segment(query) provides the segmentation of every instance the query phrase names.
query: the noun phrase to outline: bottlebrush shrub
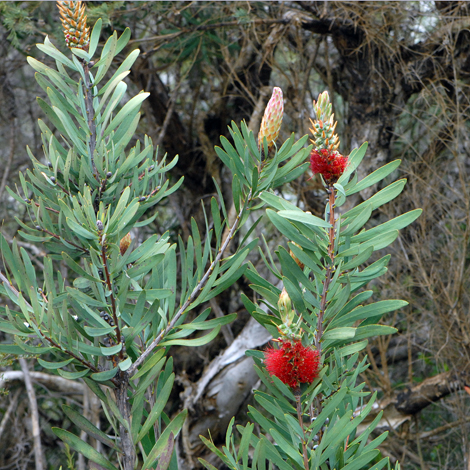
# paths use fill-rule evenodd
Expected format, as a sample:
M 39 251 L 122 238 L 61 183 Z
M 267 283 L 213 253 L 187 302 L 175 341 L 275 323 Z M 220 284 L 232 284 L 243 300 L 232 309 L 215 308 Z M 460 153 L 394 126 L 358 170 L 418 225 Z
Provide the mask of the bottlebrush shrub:
M 18 219 L 20 236 L 46 253 L 38 270 L 25 249 L 0 237 L 0 247 L 4 266 L 0 274 L 0 293 L 14 308 L 1 307 L 0 330 L 16 336 L 13 343 L 0 345 L 0 353 L 36 356 L 40 366 L 69 380 L 83 380 L 102 403 L 110 432 L 104 433 L 72 407 L 64 406 L 64 411 L 74 425 L 105 446 L 100 453 L 68 430 L 54 428 L 54 432 L 67 444 L 104 469 L 139 469 L 177 467 L 174 442 L 183 425 L 188 410 L 184 410 L 171 419 L 163 412 L 174 383 L 171 357 L 167 359 L 167 348 L 173 345 L 198 346 L 213 340 L 222 325 L 234 320 L 235 314 L 207 320 L 211 310 L 201 305 L 234 283 L 247 269 L 244 259 L 258 241 L 247 242 L 251 231 L 227 259 L 224 254 L 235 233 L 245 222 L 252 207 L 265 204 L 260 195 L 296 178 L 307 169 L 308 149 L 304 148 L 306 137 L 295 143 L 293 135 L 268 164 L 263 164 L 255 138 L 243 122 L 240 128 L 233 122 L 230 130 L 236 149 L 224 137 L 217 152 L 234 172 L 233 199 L 238 214 L 232 226 L 228 225 L 227 211 L 219 188 L 211 203 L 212 222 L 207 216 L 204 242 L 195 220 L 191 222 L 192 234 L 186 243 L 180 238 L 177 246 L 169 242 L 169 235 L 154 234 L 139 244 L 128 233 L 151 223 L 157 215 L 146 218 L 144 214 L 181 186 L 182 180 L 171 185 L 165 175 L 178 160 L 157 159 L 157 151 L 148 137 L 138 138 L 133 148 L 128 148 L 139 123 L 141 104 L 149 93 L 140 93 L 119 107 L 127 88 L 125 80 L 140 51 L 132 50 L 118 67 L 112 70 L 116 55 L 124 50 L 130 37 L 129 28 L 118 38 L 116 32 L 109 38 L 96 59 L 102 21 L 98 19 L 85 48 L 70 48 L 65 55 L 46 38 L 38 47 L 54 65 L 46 65 L 31 57 L 27 60 L 36 73 L 37 81 L 49 100 L 37 99 L 49 122 L 39 121 L 45 155 L 41 162 L 28 150 L 33 167 L 20 176 L 21 188 L 8 193 L 26 208 L 31 224 Z M 76 25 L 87 33 L 83 7 L 80 3 L 67 1 L 62 6 L 81 19 Z M 209 330 L 207 334 L 192 340 L 187 337 L 197 330 Z M 196 319 L 184 325 L 184 317 L 193 309 Z
M 269 269 L 278 279 L 279 283 L 274 285 L 259 275 L 252 264 L 245 273 L 259 297 L 257 304 L 244 295 L 243 301 L 248 311 L 278 339 L 279 348 L 270 347 L 265 351 L 246 351 L 253 359 L 264 388 L 254 393 L 256 405 L 249 407 L 249 416 L 253 422 L 233 429 L 233 420 L 227 432 L 226 444 L 221 450 L 211 441 L 201 437 L 206 444 L 231 469 L 265 469 L 269 460 L 271 467 L 284 470 L 351 469 L 371 468 L 378 470 L 390 464 L 387 458 L 381 458 L 377 448 L 387 436 L 385 432 L 371 441 L 370 435 L 380 420 L 382 412 L 360 434 L 357 427 L 368 415 L 376 398 L 376 392 L 370 397 L 357 377 L 367 368 L 366 358 L 358 362 L 358 353 L 367 346 L 367 338 L 394 333 L 394 328 L 378 324 L 383 314 L 405 306 L 406 302 L 399 300 L 388 300 L 366 304 L 374 292 L 363 289 L 372 280 L 386 273 L 390 254 L 368 265 L 367 261 L 375 251 L 384 249 L 397 238 L 399 230 L 413 222 L 422 210 L 411 211 L 370 229 L 364 229 L 374 210 L 397 197 L 405 185 L 404 179 L 391 183 L 363 202 L 345 211 L 341 209 L 348 197 L 381 181 L 399 167 L 399 160 L 387 164 L 359 181 L 355 170 L 366 154 L 367 143 L 352 151 L 347 159 L 337 152 L 339 141 L 328 95 L 325 91 L 314 105 L 316 120 L 312 123 L 311 170 L 322 175 L 327 198 L 324 220 L 302 210 L 270 190 L 263 191 L 259 197 L 271 207 L 265 211 L 270 221 L 285 238 L 286 243 L 278 247 L 276 263 L 269 252 L 264 258 Z M 331 161 L 324 160 L 319 170 L 317 158 L 325 154 L 333 155 Z M 212 465 L 200 458 L 205 468 L 215 470 Z M 303 367 L 306 361 L 310 364 L 310 376 Z M 320 372 L 314 355 L 320 356 Z M 268 314 L 260 305 L 268 305 Z M 341 165 L 335 165 L 335 159 L 340 159 Z M 260 433 L 255 433 L 255 422 Z

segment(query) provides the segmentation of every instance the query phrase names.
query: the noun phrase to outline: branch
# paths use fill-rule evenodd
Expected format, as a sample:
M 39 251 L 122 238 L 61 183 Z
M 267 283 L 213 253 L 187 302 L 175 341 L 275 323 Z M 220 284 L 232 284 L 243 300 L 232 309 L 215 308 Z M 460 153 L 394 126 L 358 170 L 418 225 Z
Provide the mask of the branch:
M 194 289 L 189 297 L 180 308 L 166 328 L 162 330 L 155 340 L 154 340 L 128 370 L 128 375 L 131 376 L 137 371 L 138 366 L 142 364 L 146 358 L 175 325 L 188 307 L 198 296 L 207 282 L 215 267 L 220 260 L 231 241 L 237 229 L 243 213 L 247 204 L 251 201 L 252 194 L 250 189 L 245 205 L 240 210 L 235 221 L 224 242 L 221 246 L 214 260 L 200 281 Z
M 8 158 L 0 186 L 0 200 L 2 199 L 3 193 L 9 176 L 11 165 L 12 164 L 15 150 L 15 136 L 17 119 L 13 118 L 10 129 L 10 139 L 9 144 L 10 150 Z
M 89 369 L 94 372 L 100 372 L 102 371 L 89 362 L 83 359 L 71 351 L 66 349 L 54 341 L 53 339 L 46 336 L 44 334 L 40 329 L 38 325 L 36 325 L 43 338 L 53 346 L 61 351 L 66 354 L 72 357 Z M 0 270 L 0 281 L 3 283 L 4 287 L 8 289 L 17 297 L 19 296 L 19 292 L 10 282 L 3 274 Z M 112 384 L 118 385 L 119 382 L 114 378 L 110 380 L 114 383 Z M 24 299 L 25 305 L 32 309 L 32 306 Z
M 110 297 L 111 301 L 112 309 L 113 320 L 116 327 L 116 336 L 119 345 L 121 342 L 121 333 L 118 321 L 117 314 L 116 305 L 113 288 L 112 282 L 108 268 L 107 263 L 106 244 L 103 240 L 104 236 L 102 236 L 101 239 L 102 250 L 101 253 L 103 265 L 105 273 L 107 287 L 110 292 Z M 123 351 L 121 348 L 120 355 L 121 361 L 123 358 Z
M 94 155 L 96 143 L 96 129 L 94 117 L 93 99 L 92 92 L 92 86 L 90 82 L 90 74 L 89 70 L 88 63 L 83 64 L 84 73 L 86 81 L 84 84 L 85 100 L 86 112 L 87 116 L 85 116 L 87 120 L 90 131 L 90 157 L 93 171 L 93 175 L 98 179 L 98 172 L 95 163 L 94 159 Z
M 395 406 L 398 411 L 408 414 L 415 414 L 432 403 L 438 401 L 442 398 L 463 388 L 464 382 L 455 372 L 445 372 L 433 377 L 426 379 L 421 383 L 397 395 Z
M 83 394 L 87 386 L 84 383 L 41 372 L 33 371 L 29 372 L 30 378 L 37 382 L 39 382 L 48 388 L 59 391 L 63 393 L 83 396 Z M 16 371 L 6 371 L 0 373 L 0 389 L 4 388 L 9 382 L 18 381 L 25 381 L 25 376 L 23 372 L 14 370 Z
M 1 443 L 1 438 L 11 414 L 13 413 L 13 411 L 17 409 L 17 403 L 20 392 L 21 394 L 21 389 L 18 389 L 15 393 L 4 415 L 0 424 L 0 441 Z M 2 381 L 0 379 L 0 389 L 3 388 L 1 384 Z M 4 375 L 3 373 L 2 376 Z
M 19 360 L 20 365 L 24 375 L 24 379 L 30 406 L 32 425 L 32 430 L 34 443 L 35 465 L 37 470 L 44 470 L 43 460 L 42 449 L 40 435 L 41 430 L 40 428 L 37 401 L 33 385 L 32 384 L 27 363 L 25 359 L 21 357 Z
M 375 404 L 366 419 L 359 425 L 358 430 L 359 433 L 363 432 L 374 418 L 382 411 L 384 412 L 383 416 L 378 424 L 377 428 L 388 428 L 395 429 L 431 404 L 436 402 L 452 393 L 459 391 L 469 382 L 469 376 L 450 371 L 442 373 L 426 379 L 421 383 L 410 388 L 403 392 L 395 394 L 391 397 L 383 399 Z M 355 415 L 359 413 L 361 409 L 356 409 Z
M 328 254 L 330 259 L 324 262 L 327 263 L 325 279 L 323 283 L 323 289 L 317 323 L 317 331 L 315 339 L 315 347 L 321 355 L 321 340 L 323 332 L 323 319 L 327 304 L 327 298 L 328 290 L 334 271 L 334 253 L 335 231 L 335 191 L 334 187 L 329 185 L 328 187 L 329 197 L 329 206 L 330 210 L 329 217 L 329 222 L 331 226 L 329 230 L 329 239 Z

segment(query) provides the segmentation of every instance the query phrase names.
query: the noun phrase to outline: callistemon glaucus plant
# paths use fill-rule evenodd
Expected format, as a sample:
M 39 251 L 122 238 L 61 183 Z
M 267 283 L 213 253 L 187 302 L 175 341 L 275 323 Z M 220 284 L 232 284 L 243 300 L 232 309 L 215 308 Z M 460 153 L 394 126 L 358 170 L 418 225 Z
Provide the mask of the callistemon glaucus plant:
M 348 158 L 340 154 L 338 150 L 340 143 L 338 136 L 335 132 L 337 123 L 334 119 L 334 114 L 332 114 L 332 106 L 330 102 L 328 92 L 325 91 L 319 95 L 317 102 L 313 101 L 313 106 L 316 117 L 315 121 L 310 120 L 312 125 L 311 131 L 314 138 L 310 141 L 315 145 L 310 156 L 311 171 L 315 174 L 321 174 L 327 185 L 335 184 L 348 165 Z
M 61 21 L 63 26 L 66 45 L 71 48 L 76 48 L 87 49 L 89 44 L 89 29 L 86 24 L 87 18 L 85 14 L 85 7 L 81 1 L 70 1 L 57 1 L 57 5 L 59 9 L 61 17 Z
M 283 94 L 281 88 L 274 86 L 272 95 L 266 107 L 258 136 L 258 145 L 261 151 L 263 147 L 263 140 L 266 136 L 268 150 L 273 146 L 278 136 L 282 121 L 284 108 L 283 99 Z

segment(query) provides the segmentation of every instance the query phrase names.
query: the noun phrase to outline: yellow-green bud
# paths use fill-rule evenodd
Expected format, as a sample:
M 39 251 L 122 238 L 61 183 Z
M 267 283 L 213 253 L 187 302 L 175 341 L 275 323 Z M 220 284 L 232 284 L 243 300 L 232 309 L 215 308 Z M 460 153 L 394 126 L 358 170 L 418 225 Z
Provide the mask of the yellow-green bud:
M 290 298 L 285 288 L 284 288 L 279 297 L 278 303 L 278 307 L 282 321 L 288 326 L 291 325 L 294 318 L 294 312 L 292 308 L 292 303 Z

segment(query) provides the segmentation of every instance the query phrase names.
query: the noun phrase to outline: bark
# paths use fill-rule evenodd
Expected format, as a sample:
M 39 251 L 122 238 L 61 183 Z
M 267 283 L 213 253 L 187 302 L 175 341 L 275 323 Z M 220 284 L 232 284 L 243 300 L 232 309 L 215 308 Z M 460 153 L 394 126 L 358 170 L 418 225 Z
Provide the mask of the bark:
M 134 466 L 136 458 L 135 450 L 130 433 L 131 420 L 130 417 L 130 406 L 128 396 L 128 381 L 127 374 L 122 373 L 120 379 L 120 385 L 114 390 L 117 406 L 124 420 L 127 424 L 127 428 L 121 421 L 119 424 L 120 445 L 122 452 L 122 465 L 124 470 L 134 470 Z
M 49 389 L 60 391 L 64 393 L 77 395 L 82 397 L 86 386 L 82 383 L 40 372 L 30 371 L 29 374 L 31 379 L 44 385 Z M 25 381 L 25 376 L 23 371 L 3 371 L 0 376 L 0 389 L 7 387 L 10 382 L 19 381 Z
M 421 383 L 397 395 L 395 406 L 398 411 L 408 414 L 415 414 L 434 402 L 438 401 L 448 395 L 463 388 L 465 382 L 461 376 L 454 372 L 446 372 L 426 379 Z
M 245 356 L 245 350 L 250 349 L 255 349 L 267 343 L 272 338 L 265 328 L 251 318 L 230 346 L 219 356 L 211 362 L 200 379 L 196 384 L 187 385 L 187 390 L 183 393 L 187 397 L 183 406 L 191 410 L 185 435 L 185 448 L 187 453 L 201 444 L 199 434 L 207 436 L 210 428 L 211 436 L 215 439 L 225 432 L 230 419 L 235 416 L 259 380 L 250 357 Z
M 24 358 L 19 358 L 20 365 L 23 371 L 24 375 L 25 384 L 29 401 L 32 425 L 33 440 L 34 444 L 35 466 L 36 470 L 43 470 L 44 466 L 44 462 L 41 441 L 41 430 L 39 420 L 38 406 L 35 391 L 31 379 L 27 362 Z
M 359 433 L 364 431 L 381 410 L 384 412 L 383 416 L 378 425 L 378 429 L 388 428 L 395 429 L 428 406 L 451 394 L 463 389 L 465 385 L 469 382 L 470 376 L 467 374 L 461 374 L 453 372 L 445 372 L 426 379 L 419 384 L 409 388 L 405 391 L 395 394 L 391 397 L 382 399 L 381 401 L 375 403 L 371 412 L 363 423 L 358 428 Z

